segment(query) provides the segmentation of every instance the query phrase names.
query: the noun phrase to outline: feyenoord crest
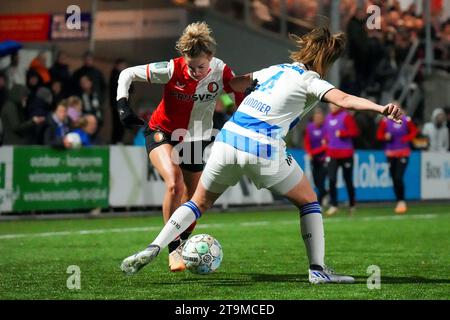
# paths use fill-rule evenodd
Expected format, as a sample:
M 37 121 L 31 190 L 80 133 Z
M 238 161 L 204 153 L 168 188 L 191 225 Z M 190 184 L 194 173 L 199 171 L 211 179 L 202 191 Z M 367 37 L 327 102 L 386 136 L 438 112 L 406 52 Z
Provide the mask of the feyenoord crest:
M 207 88 L 210 93 L 214 93 L 218 91 L 219 85 L 215 82 L 211 82 L 209 83 Z
M 157 143 L 161 142 L 164 138 L 164 134 L 163 133 L 158 131 L 159 132 L 155 132 L 154 137 L 154 141 Z

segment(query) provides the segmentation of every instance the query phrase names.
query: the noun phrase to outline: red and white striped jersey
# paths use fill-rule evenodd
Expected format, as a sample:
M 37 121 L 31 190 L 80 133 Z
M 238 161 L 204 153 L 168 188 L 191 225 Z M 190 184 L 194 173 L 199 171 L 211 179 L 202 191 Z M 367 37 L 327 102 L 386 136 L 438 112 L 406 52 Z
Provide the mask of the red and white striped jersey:
M 210 63 L 210 69 L 206 77 L 199 81 L 191 77 L 188 71 L 188 67 L 183 57 L 179 57 L 166 62 L 150 63 L 145 65 L 124 69 L 119 78 L 117 98 L 128 97 L 128 90 L 132 81 L 147 81 L 151 83 L 157 83 L 164 84 L 163 98 L 149 121 L 149 127 L 153 129 L 159 129 L 168 133 L 172 133 L 178 129 L 186 129 L 190 135 L 183 135 L 185 141 L 206 140 L 211 137 L 213 122 L 213 117 L 216 101 L 220 94 L 224 91 L 228 93 L 232 92 L 229 82 L 234 76 L 232 70 L 220 59 L 213 57 Z M 237 100 L 242 100 L 242 95 L 238 95 Z

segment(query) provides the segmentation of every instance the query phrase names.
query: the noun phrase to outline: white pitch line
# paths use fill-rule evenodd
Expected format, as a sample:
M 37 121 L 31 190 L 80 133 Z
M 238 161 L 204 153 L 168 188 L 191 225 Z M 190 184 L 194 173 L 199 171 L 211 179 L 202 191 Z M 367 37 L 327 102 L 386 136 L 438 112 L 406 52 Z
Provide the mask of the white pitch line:
M 152 226 L 154 227 L 144 227 L 122 228 L 98 229 L 87 230 L 69 231 L 50 232 L 38 233 L 28 233 L 6 234 L 0 235 L 0 240 L 34 237 L 53 237 L 58 236 L 83 235 L 113 233 L 144 232 L 161 230 L 161 227 Z M 372 221 L 395 220 L 418 219 L 433 219 L 439 216 L 438 214 L 421 214 L 417 215 L 391 216 L 387 216 L 344 218 L 338 218 L 324 219 L 324 223 L 350 221 Z M 274 221 L 257 221 L 253 222 L 243 222 L 238 224 L 238 226 L 245 227 L 252 227 L 270 225 Z M 215 224 L 201 224 L 195 227 L 199 229 L 214 228 L 219 228 L 230 224 L 217 223 Z M 298 219 L 293 220 L 284 220 L 276 221 L 277 224 L 288 224 L 299 223 Z

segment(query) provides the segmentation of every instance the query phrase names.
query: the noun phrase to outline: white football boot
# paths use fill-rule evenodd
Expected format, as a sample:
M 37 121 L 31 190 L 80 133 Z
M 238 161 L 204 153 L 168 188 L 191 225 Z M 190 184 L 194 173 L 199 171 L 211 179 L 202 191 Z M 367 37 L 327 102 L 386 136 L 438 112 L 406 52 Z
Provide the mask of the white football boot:
M 324 266 L 322 271 L 309 269 L 309 282 L 313 284 L 339 283 L 344 284 L 354 283 L 355 279 L 353 277 L 349 276 L 336 274 L 332 269 L 325 266 Z
M 160 251 L 160 247 L 156 245 L 151 244 L 145 249 L 135 254 L 124 259 L 121 265 L 121 270 L 127 275 L 132 275 L 136 273 L 143 267 L 149 263 L 154 260 L 154 258 L 158 255 Z

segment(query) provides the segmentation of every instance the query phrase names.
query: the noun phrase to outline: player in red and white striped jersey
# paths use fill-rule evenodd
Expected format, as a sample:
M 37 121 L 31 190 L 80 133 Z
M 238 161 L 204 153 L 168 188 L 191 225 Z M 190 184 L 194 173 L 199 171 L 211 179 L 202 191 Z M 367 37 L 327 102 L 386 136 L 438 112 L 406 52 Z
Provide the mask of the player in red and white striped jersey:
M 133 67 L 123 70 L 119 76 L 117 93 L 118 109 L 122 123 L 126 126 L 143 125 L 143 120 L 138 118 L 128 105 L 128 90 L 133 81 L 148 82 L 152 84 L 164 84 L 163 98 L 145 128 L 145 135 L 147 150 L 151 163 L 163 178 L 167 187 L 163 203 L 163 210 L 164 222 L 168 221 L 174 210 L 193 195 L 204 167 L 203 156 L 204 149 L 210 142 L 212 134 L 213 117 L 216 101 L 223 91 L 229 93 L 234 92 L 229 84 L 234 75 L 231 69 L 221 59 L 214 58 L 216 43 L 207 24 L 202 21 L 188 25 L 177 43 L 176 48 L 181 56 L 165 62 L 152 63 Z M 194 227 L 195 223 L 169 245 L 169 266 L 172 271 L 184 271 L 185 266 L 180 253 L 180 243 L 188 238 Z M 237 106 L 244 96 L 237 92 L 235 97 Z M 175 150 L 175 159 L 172 155 Z

